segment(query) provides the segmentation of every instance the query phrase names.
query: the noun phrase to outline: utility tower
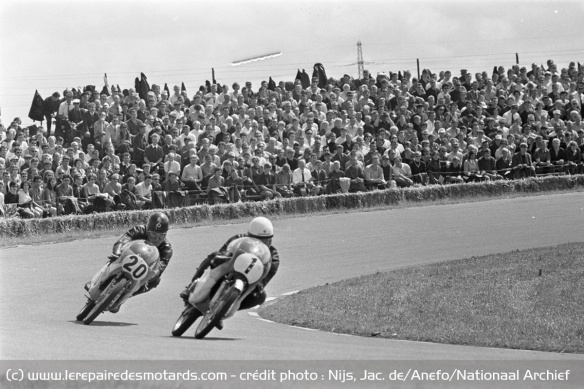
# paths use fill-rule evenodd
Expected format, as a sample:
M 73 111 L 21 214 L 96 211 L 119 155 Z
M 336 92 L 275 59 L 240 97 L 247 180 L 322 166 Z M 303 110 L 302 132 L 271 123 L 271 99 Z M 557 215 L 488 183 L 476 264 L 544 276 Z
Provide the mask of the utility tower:
M 361 42 L 359 41 L 357 42 L 358 56 L 357 64 L 358 66 L 358 77 L 359 79 L 363 78 L 363 72 L 364 68 L 363 64 L 362 47 Z

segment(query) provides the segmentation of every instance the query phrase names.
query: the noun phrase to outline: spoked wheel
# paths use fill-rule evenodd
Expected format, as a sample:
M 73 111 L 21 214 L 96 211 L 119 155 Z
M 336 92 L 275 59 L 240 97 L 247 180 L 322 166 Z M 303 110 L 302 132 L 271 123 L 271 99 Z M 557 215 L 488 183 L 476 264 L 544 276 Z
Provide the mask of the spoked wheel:
M 112 281 L 101 294 L 97 301 L 95 302 L 95 306 L 89 313 L 87 317 L 83 322 L 87 325 L 94 321 L 102 312 L 106 310 L 113 301 L 118 298 L 121 293 L 123 293 L 125 286 L 126 288 L 127 281 L 124 277 L 118 282 Z
M 95 306 L 96 302 L 90 299 L 89 298 L 85 305 L 76 317 L 77 322 L 78 321 L 82 321 L 86 316 Z
M 217 292 L 222 294 L 216 300 L 212 302 L 210 307 L 206 314 L 204 315 L 195 332 L 195 339 L 203 339 L 223 318 L 227 313 L 235 301 L 239 298 L 241 291 L 236 288 L 234 284 L 228 287 L 222 286 L 221 290 Z
M 176 337 L 180 337 L 197 319 L 201 314 L 196 308 L 191 305 L 187 305 L 184 310 L 179 317 L 173 328 L 172 335 Z

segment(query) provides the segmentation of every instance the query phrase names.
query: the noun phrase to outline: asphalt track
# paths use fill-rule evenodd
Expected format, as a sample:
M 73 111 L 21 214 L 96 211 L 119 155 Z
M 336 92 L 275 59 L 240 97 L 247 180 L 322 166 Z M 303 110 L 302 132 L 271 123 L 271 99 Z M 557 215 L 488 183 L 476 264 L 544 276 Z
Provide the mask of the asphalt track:
M 103 264 L 116 237 L 39 246 L 24 246 L 0 250 L 0 359 L 119 360 L 169 359 L 180 360 L 264 359 L 275 360 L 417 360 L 584 359 L 584 355 L 564 354 L 461 346 L 347 336 L 297 328 L 264 321 L 248 312 L 240 312 L 226 322 L 224 331 L 212 331 L 206 340 L 198 341 L 192 337 L 194 329 L 181 338 L 170 337 L 170 331 L 183 306 L 178 294 L 191 277 L 200 260 L 209 252 L 215 250 L 231 235 L 245 230 L 245 223 L 172 230 L 169 234 L 175 253 L 159 287 L 152 292 L 132 299 L 123 306 L 118 314 L 105 313 L 89 326 L 76 323 L 74 318 L 85 301 L 83 286 Z M 275 221 L 277 236 L 275 241 L 282 258 L 280 271 L 266 290 L 273 297 L 325 283 L 400 267 L 584 240 L 584 196 L 579 193 L 425 207 L 280 219 Z

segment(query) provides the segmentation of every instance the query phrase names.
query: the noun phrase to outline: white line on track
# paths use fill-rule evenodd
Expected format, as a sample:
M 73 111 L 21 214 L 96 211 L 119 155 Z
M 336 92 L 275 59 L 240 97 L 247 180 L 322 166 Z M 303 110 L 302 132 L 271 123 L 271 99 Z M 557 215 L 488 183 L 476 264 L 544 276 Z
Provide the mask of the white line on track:
M 282 296 L 286 296 L 298 293 L 299 291 L 297 290 L 295 291 L 287 292 L 282 294 Z
M 317 329 L 307 328 L 303 327 L 295 326 L 290 326 L 288 327 L 300 329 L 308 331 L 320 331 Z

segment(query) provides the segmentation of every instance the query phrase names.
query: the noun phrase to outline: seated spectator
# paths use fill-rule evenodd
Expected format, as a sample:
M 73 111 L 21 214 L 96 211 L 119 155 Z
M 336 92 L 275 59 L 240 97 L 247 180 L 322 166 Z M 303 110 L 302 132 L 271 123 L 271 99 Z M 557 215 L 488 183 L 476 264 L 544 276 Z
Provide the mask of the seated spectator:
M 88 180 L 86 184 L 82 186 L 80 196 L 81 199 L 89 203 L 93 203 L 96 196 L 100 194 L 101 192 L 99 188 L 96 183 L 97 178 L 94 173 L 90 173 L 87 178 Z
M 156 173 L 155 172 L 152 176 L 151 191 L 161 191 L 163 190 L 162 187 L 160 174 Z
M 21 189 L 17 192 L 18 198 L 18 206 L 24 209 L 27 214 L 30 214 L 30 217 L 34 217 L 39 218 L 43 217 L 44 211 L 42 207 L 37 203 L 33 200 L 29 193 L 30 185 L 29 181 L 23 181 L 21 185 Z
M 281 196 L 286 198 L 293 196 L 292 179 L 292 173 L 289 164 L 283 164 L 280 170 L 275 175 L 275 181 L 276 189 Z
M 520 143 L 520 151 L 512 156 L 511 167 L 513 171 L 513 179 L 520 179 L 535 176 L 535 168 L 532 162 L 531 155 L 527 151 L 527 143 Z
M 365 185 L 367 189 L 383 189 L 387 187 L 387 182 L 384 178 L 384 173 L 383 169 L 380 165 L 380 158 L 378 154 L 371 157 L 371 164 L 364 169 L 364 173 Z
M 409 164 L 412 174 L 412 180 L 418 184 L 427 185 L 428 181 L 428 177 L 426 163 L 422 159 L 422 154 L 419 150 L 413 153 L 413 161 Z
M 451 183 L 464 183 L 463 175 L 463 171 L 461 163 L 460 158 L 455 156 L 450 164 L 445 169 L 444 173 L 446 177 L 444 182 Z
M 214 170 L 213 175 L 209 178 L 207 188 L 206 190 L 209 202 L 212 205 L 218 203 L 216 202 L 223 203 L 228 202 L 229 196 L 225 187 L 225 179 L 221 175 L 221 169 L 215 166 Z
M 292 173 L 292 183 L 295 193 L 301 196 L 306 196 L 310 194 L 319 194 L 312 191 L 319 191 L 312 182 L 313 178 L 309 170 L 305 166 L 305 162 L 302 158 L 297 160 L 298 168 Z
M 464 168 L 463 172 L 464 178 L 468 181 L 472 182 L 488 180 L 488 177 L 483 176 L 480 172 L 477 157 L 477 151 L 475 146 L 470 146 L 469 149 L 468 156 L 464 163 Z
M 328 183 L 325 192 L 329 194 L 341 193 L 341 188 L 340 179 L 345 177 L 344 172 L 340 169 L 341 163 L 339 160 L 333 162 L 332 169 L 328 176 Z
M 203 180 L 203 174 L 200 166 L 197 165 L 198 159 L 197 155 L 191 155 L 189 158 L 190 163 L 184 167 L 181 177 L 182 182 L 188 190 L 194 190 L 201 191 L 200 185 Z
M 167 175 L 167 179 L 163 182 L 162 183 L 162 191 L 168 192 L 179 191 L 181 188 L 180 183 L 178 179 L 177 173 L 174 171 L 170 171 Z
M 570 141 L 567 148 L 566 152 L 566 156 L 567 172 L 570 174 L 580 174 L 584 173 L 583 166 L 584 168 L 582 157 L 581 150 L 578 146 L 576 141 Z
M 52 173 L 51 175 L 47 175 L 48 181 L 45 185 L 45 187 L 42 194 L 42 198 L 43 202 L 53 216 L 57 216 L 57 194 L 56 190 L 57 184 L 57 180 Z
M 483 155 L 478 161 L 478 165 L 481 176 L 482 175 L 489 178 L 489 180 L 496 180 L 503 179 L 503 177 L 497 173 L 496 161 L 491 155 L 491 150 L 487 148 L 483 150 Z
M 401 156 L 396 156 L 394 160 L 394 165 L 392 169 L 393 177 L 394 180 L 399 187 L 411 187 L 414 183 L 412 179 L 412 175 L 410 166 L 406 164 L 402 163 Z
M 152 175 L 149 174 L 144 177 L 144 181 L 136 185 L 134 189 L 136 197 L 138 204 L 141 204 L 141 209 L 152 209 L 152 193 L 151 195 L 152 187 Z

